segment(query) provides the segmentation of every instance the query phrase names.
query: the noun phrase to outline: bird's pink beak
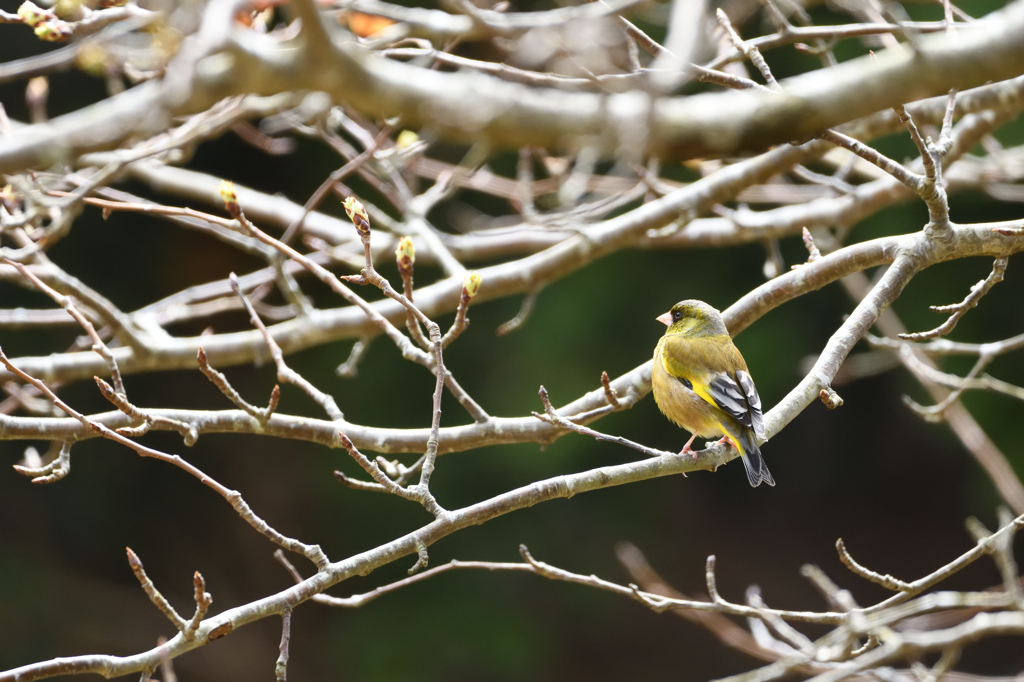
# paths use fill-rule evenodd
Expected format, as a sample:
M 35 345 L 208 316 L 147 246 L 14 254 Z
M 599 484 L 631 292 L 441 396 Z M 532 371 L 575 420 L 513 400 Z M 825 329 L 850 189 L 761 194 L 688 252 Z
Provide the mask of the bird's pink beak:
M 660 316 L 657 317 L 656 320 L 668 326 L 672 325 L 671 324 L 671 311 L 669 311 Z

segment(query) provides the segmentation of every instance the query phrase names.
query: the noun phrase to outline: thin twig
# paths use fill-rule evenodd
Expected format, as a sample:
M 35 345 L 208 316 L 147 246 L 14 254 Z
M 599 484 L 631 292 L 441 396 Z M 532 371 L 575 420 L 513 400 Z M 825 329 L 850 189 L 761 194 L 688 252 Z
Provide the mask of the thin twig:
M 38 467 L 28 467 L 20 465 L 13 465 L 15 471 L 31 478 L 32 483 L 39 484 L 48 484 L 61 480 L 70 473 L 70 459 L 71 441 L 61 442 L 58 456 L 44 466 Z
M 414 274 L 415 252 L 414 242 L 410 236 L 400 238 L 396 251 L 396 261 L 403 284 L 403 294 L 410 302 L 414 301 Z M 406 325 L 411 337 L 419 347 L 429 351 L 431 345 L 425 336 L 418 320 L 414 313 L 408 307 L 405 311 L 406 315 Z
M 436 377 L 430 435 L 420 472 L 419 488 L 426 493 L 429 489 L 429 482 L 434 469 L 437 455 L 440 425 L 442 392 L 445 384 L 446 371 L 444 365 L 442 352 L 443 344 L 439 326 L 427 316 L 407 298 L 393 289 L 388 281 L 377 272 L 373 266 L 371 246 L 371 231 L 369 219 L 361 203 L 352 196 L 345 200 L 345 209 L 357 231 L 364 246 L 366 264 L 357 279 L 349 278 L 360 284 L 369 284 L 377 287 L 388 297 L 402 304 L 427 329 L 430 342 L 433 349 L 434 373 Z M 479 287 L 479 274 L 475 279 L 475 287 Z M 473 284 L 464 284 L 464 290 Z M 472 278 L 468 275 L 467 282 Z
M 295 385 L 302 390 L 324 409 L 330 419 L 337 422 L 343 421 L 344 417 L 332 396 L 321 391 L 314 386 L 304 377 L 290 368 L 285 361 L 282 351 L 239 286 L 236 275 L 232 272 L 229 277 L 232 287 L 241 300 L 249 315 L 250 321 L 261 333 L 275 363 L 278 381 Z
M 481 284 L 481 277 L 478 272 L 474 271 L 466 274 L 455 319 L 451 327 L 441 339 L 441 347 L 445 348 L 460 335 L 470 325 L 467 316 L 468 308 L 472 299 L 477 295 Z
M 116 392 L 122 396 L 126 395 L 122 378 L 116 361 L 109 348 L 99 335 L 93 325 L 78 309 L 73 298 L 61 294 L 43 282 L 27 267 L 22 263 L 5 258 L 0 258 L 0 261 L 12 266 L 38 289 L 63 307 L 67 312 L 86 332 L 93 343 L 92 349 L 104 359 L 111 377 Z
M 836 548 L 839 554 L 840 559 L 847 568 L 857 575 L 865 579 L 880 585 L 892 591 L 903 592 L 907 591 L 911 589 L 909 585 L 903 581 L 899 580 L 888 574 L 882 575 L 864 567 L 855 561 L 848 552 L 842 539 L 841 538 L 836 541 Z
M 716 12 L 716 18 L 719 24 L 726 33 L 736 49 L 743 53 L 754 65 L 763 76 L 769 88 L 773 91 L 781 91 L 781 87 L 773 76 L 771 71 L 757 47 L 743 40 L 735 30 L 725 12 L 720 7 Z
M 497 336 L 503 336 L 518 329 L 525 323 L 533 309 L 537 298 L 538 292 L 529 292 L 523 299 L 519 310 L 515 317 L 509 320 L 498 327 L 495 332 Z
M 196 603 L 196 610 L 192 618 L 181 631 L 186 640 L 190 641 L 194 639 L 196 633 L 212 602 L 212 596 L 205 590 L 206 584 L 202 575 L 197 570 L 193 576 L 194 594 L 194 599 Z
M 141 456 L 154 458 L 172 464 L 185 471 L 222 496 L 243 519 L 258 532 L 276 544 L 290 551 L 294 551 L 305 556 L 321 569 L 328 565 L 329 561 L 318 545 L 307 545 L 283 535 L 271 527 L 262 519 L 256 515 L 238 492 L 227 488 L 178 455 L 170 455 L 143 445 L 95 421 L 89 419 L 59 398 L 55 393 L 41 381 L 24 372 L 12 363 L 0 348 L 0 362 L 11 372 L 33 385 L 66 414 L 84 425 L 90 430 L 130 448 Z
M 287 678 L 287 666 L 289 658 L 289 652 L 291 633 L 291 625 L 292 613 L 291 609 L 287 609 L 281 613 L 282 621 L 282 632 L 279 647 L 279 656 L 275 664 L 275 675 L 277 682 L 285 682 Z
M 305 218 L 315 209 L 330 190 L 332 186 L 339 182 L 370 160 L 393 130 L 391 126 L 384 126 L 374 139 L 372 144 L 361 153 L 330 174 L 327 178 L 310 197 L 303 207 L 301 215 L 288 226 L 279 240 L 284 244 L 289 244 L 296 234 L 300 232 Z
M 941 337 L 952 331 L 964 314 L 972 308 L 977 306 L 980 299 L 998 283 L 1002 281 L 1008 264 L 1008 258 L 999 258 L 994 261 L 992 271 L 985 280 L 980 281 L 973 286 L 965 299 L 959 303 L 941 306 L 931 306 L 930 309 L 934 312 L 951 314 L 949 318 L 940 326 L 928 331 L 923 332 L 899 334 L 899 338 L 911 341 L 917 341 Z
M 819 135 L 820 139 L 833 143 L 846 149 L 877 166 L 891 175 L 916 193 L 920 191 L 924 181 L 923 177 L 910 171 L 906 167 L 869 146 L 849 136 L 834 130 L 827 130 Z
M 576 422 L 594 419 L 604 413 L 615 410 L 613 406 L 608 405 L 583 415 L 577 415 L 567 418 L 559 415 L 552 405 L 546 389 L 542 385 L 538 392 L 544 408 L 544 413 L 532 413 L 536 418 L 553 424 L 564 429 L 592 437 L 599 441 L 616 443 L 636 450 L 648 457 L 672 456 L 676 454 L 651 448 L 618 436 L 610 436 L 593 430 Z M 693 470 L 702 469 L 712 470 L 717 464 L 706 463 L 702 461 L 705 457 L 712 458 L 717 448 L 708 448 L 708 450 L 697 452 L 692 458 L 694 462 Z M 728 450 L 724 446 L 721 450 Z
M 436 517 L 442 515 L 445 511 L 427 489 L 421 486 L 403 487 L 390 478 L 376 463 L 362 454 L 344 433 L 338 432 L 342 445 L 356 462 L 376 481 L 379 486 L 388 492 L 408 500 L 412 500 L 420 503 L 432 514 Z M 343 482 L 351 481 L 338 471 L 334 473 Z
M 198 432 L 193 425 L 177 420 L 152 415 L 129 402 L 123 395 L 116 392 L 110 384 L 98 377 L 94 377 L 95 382 L 100 391 L 101 395 L 134 421 L 141 422 L 138 426 L 118 429 L 118 433 L 130 437 L 136 437 L 146 434 L 155 425 L 167 426 L 178 431 L 187 447 L 194 445 L 198 438 Z
M 146 573 L 140 559 L 130 548 L 126 548 L 129 564 L 143 590 L 157 609 L 167 617 L 179 632 L 184 632 L 189 623 L 183 619 L 156 588 Z
M 346 378 L 354 378 L 358 372 L 358 365 L 369 348 L 373 337 L 367 336 L 357 340 L 354 343 L 349 355 L 345 362 L 338 366 L 334 371 L 338 376 Z
M 273 414 L 277 407 L 280 395 L 280 387 L 276 383 L 272 391 L 267 408 L 258 408 L 245 401 L 230 384 L 225 375 L 211 367 L 204 350 L 201 346 L 196 357 L 201 371 L 228 399 L 241 409 L 258 420 L 261 424 L 265 424 Z
M 619 401 L 617 393 L 611 385 L 610 379 L 606 371 L 602 371 L 601 378 L 601 383 L 609 404 L 616 410 L 622 409 L 622 406 Z

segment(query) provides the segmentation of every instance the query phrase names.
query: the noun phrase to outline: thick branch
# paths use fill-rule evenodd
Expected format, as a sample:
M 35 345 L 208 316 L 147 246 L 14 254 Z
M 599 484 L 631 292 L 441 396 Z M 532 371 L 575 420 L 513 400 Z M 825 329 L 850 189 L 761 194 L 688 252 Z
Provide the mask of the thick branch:
M 1024 69 L 1024 5 L 1015 4 L 979 26 L 966 27 L 953 36 L 943 34 L 922 38 L 914 49 L 887 50 L 875 60 L 866 57 L 782 82 L 783 94 L 730 92 L 651 100 L 641 93 L 568 93 L 524 86 L 479 74 L 434 71 L 369 55 L 353 43 L 335 44 L 331 55 L 294 43 L 281 43 L 251 32 L 235 32 L 217 48 L 227 51 L 206 57 L 209 67 L 194 75 L 179 74 L 166 85 L 150 82 L 0 142 L 0 174 L 37 167 L 89 151 L 114 148 L 132 135 L 151 134 L 163 128 L 172 116 L 198 112 L 227 97 L 243 94 L 274 94 L 300 89 L 321 90 L 375 118 L 401 115 L 405 126 L 427 126 L 441 138 L 507 148 L 539 146 L 555 149 L 573 148 L 584 142 L 608 154 L 632 144 L 639 132 L 648 142 L 647 153 L 666 159 L 729 154 L 798 139 L 808 139 L 821 130 L 901 103 L 1016 76 Z

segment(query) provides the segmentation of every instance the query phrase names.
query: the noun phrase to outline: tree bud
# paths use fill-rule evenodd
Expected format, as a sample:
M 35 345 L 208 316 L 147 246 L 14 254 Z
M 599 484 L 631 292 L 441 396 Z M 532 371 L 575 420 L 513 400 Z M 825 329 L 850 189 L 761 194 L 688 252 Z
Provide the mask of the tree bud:
M 44 22 L 53 21 L 57 21 L 57 16 L 53 13 L 38 6 L 29 0 L 27 0 L 18 8 L 17 15 L 27 26 L 34 27 Z
M 403 270 L 411 267 L 415 260 L 415 249 L 411 237 L 405 236 L 400 239 L 395 254 L 398 267 Z
M 482 281 L 482 277 L 478 271 L 473 271 L 466 274 L 464 280 L 464 285 L 463 290 L 469 298 L 474 298 L 477 294 Z
M 402 130 L 397 137 L 395 142 L 396 146 L 399 150 L 405 150 L 417 143 L 420 139 L 417 133 L 410 130 Z
M 343 205 L 348 216 L 353 223 L 362 239 L 370 236 L 370 225 L 368 217 L 364 207 L 358 200 L 353 197 L 349 197 L 344 200 Z
M 69 23 L 59 20 L 52 20 L 40 23 L 35 26 L 34 31 L 35 35 L 43 41 L 54 42 L 65 41 L 73 35 L 73 29 Z
M 233 182 L 225 180 L 220 183 L 219 191 L 226 210 L 233 216 L 237 216 L 241 211 L 237 196 L 234 187 Z

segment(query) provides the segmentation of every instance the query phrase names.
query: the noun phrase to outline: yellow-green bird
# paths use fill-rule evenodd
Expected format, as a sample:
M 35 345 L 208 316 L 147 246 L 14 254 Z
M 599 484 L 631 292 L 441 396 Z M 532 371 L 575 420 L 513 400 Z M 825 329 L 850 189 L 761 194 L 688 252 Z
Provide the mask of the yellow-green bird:
M 669 327 L 654 352 L 652 376 L 654 398 L 660 410 L 674 423 L 693 434 L 679 454 L 693 452 L 690 447 L 697 435 L 706 438 L 722 435 L 721 443 L 729 439 L 741 455 L 750 484 L 755 487 L 764 482 L 772 486 L 776 485 L 758 448 L 758 439 L 765 439 L 760 399 L 743 357 L 732 341 L 720 312 L 702 301 L 685 299 L 656 319 Z

